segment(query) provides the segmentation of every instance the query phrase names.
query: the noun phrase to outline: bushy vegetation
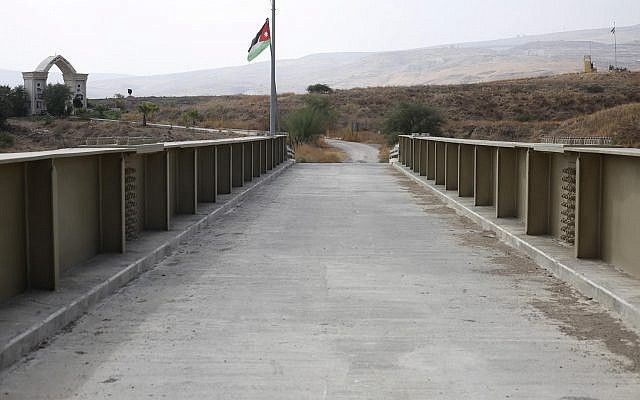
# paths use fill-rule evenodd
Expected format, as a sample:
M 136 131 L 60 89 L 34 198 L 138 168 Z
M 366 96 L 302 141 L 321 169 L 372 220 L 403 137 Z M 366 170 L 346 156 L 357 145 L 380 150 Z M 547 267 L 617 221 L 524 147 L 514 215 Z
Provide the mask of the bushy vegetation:
M 68 86 L 64 84 L 48 84 L 44 91 L 44 99 L 46 107 L 48 113 L 55 116 L 60 117 L 66 116 L 70 114 L 72 110 L 71 104 L 72 92 Z
M 7 99 L 9 103 L 10 107 L 10 116 L 15 117 L 22 117 L 28 115 L 28 98 L 27 93 L 23 86 L 19 85 L 9 90 L 7 94 Z M 4 88 L 9 88 L 5 86 Z
M 328 98 L 315 95 L 308 95 L 305 99 L 305 106 L 289 113 L 284 120 L 284 129 L 288 132 L 291 143 L 296 146 L 302 143 L 308 143 L 325 134 L 327 130 L 334 126 L 337 117 L 337 113 L 333 108 Z
M 4 132 L 0 131 L 0 148 L 9 148 L 15 145 L 15 137 L 11 134 L 8 132 Z
M 589 93 L 601 93 L 605 92 L 605 88 L 603 86 L 597 85 L 593 84 L 595 85 L 588 85 L 584 86 L 584 90 Z
M 388 115 L 384 124 L 384 131 L 388 138 L 389 145 L 398 142 L 398 134 L 427 133 L 433 136 L 441 136 L 441 127 L 445 121 L 440 112 L 434 108 L 417 102 L 399 102 Z
M 325 84 L 315 84 L 307 87 L 307 92 L 311 94 L 330 94 L 334 92 L 332 88 Z
M 5 87 L 0 86 L 0 130 L 6 128 L 6 119 L 10 116 L 11 106 L 4 90 Z
M 303 163 L 339 163 L 345 160 L 347 155 L 341 150 L 331 146 L 326 143 L 321 138 L 311 143 L 303 143 L 297 146 L 296 147 L 296 161 Z
M 14 146 L 15 142 L 15 136 L 10 132 L 11 128 L 6 121 L 10 117 L 19 117 L 24 116 L 28 113 L 27 100 L 27 96 L 23 86 L 18 86 L 14 88 L 10 88 L 9 86 L 0 86 L 0 148 L 9 148 Z
M 184 111 L 182 117 L 185 126 L 196 126 L 196 125 L 202 118 L 202 117 L 197 109 L 191 109 Z
M 75 110 L 81 110 L 84 106 L 84 105 L 83 101 L 79 98 L 75 97 L 77 98 L 74 98 L 72 103 Z
M 13 88 L 6 86 L 0 86 L 0 128 L 6 128 L 6 120 L 10 117 L 19 117 L 26 116 L 28 112 L 28 107 L 27 100 L 28 102 L 27 94 L 23 86 L 20 85 Z
M 517 114 L 514 119 L 517 121 L 522 122 L 528 122 L 532 120 L 532 119 L 531 115 L 522 113 L 524 114 Z

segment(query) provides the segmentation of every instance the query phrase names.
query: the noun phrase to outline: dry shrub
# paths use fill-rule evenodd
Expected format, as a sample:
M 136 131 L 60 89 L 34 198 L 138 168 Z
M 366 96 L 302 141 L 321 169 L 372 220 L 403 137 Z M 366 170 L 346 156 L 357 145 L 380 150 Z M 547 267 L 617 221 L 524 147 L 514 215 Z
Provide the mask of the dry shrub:
M 141 118 L 139 114 L 135 113 L 126 113 L 121 116 L 121 120 L 127 121 L 130 122 L 137 122 L 141 121 Z
M 297 162 L 306 163 L 341 163 L 346 159 L 346 155 L 343 151 L 328 145 L 321 139 L 314 142 L 307 143 L 296 146 L 295 150 Z
M 73 122 L 65 120 L 57 120 L 53 125 L 52 129 L 55 134 L 64 134 L 75 128 L 76 126 Z
M 384 145 L 382 146 L 381 146 L 379 150 L 378 159 L 380 163 L 385 163 L 389 162 L 390 149 L 388 146 Z

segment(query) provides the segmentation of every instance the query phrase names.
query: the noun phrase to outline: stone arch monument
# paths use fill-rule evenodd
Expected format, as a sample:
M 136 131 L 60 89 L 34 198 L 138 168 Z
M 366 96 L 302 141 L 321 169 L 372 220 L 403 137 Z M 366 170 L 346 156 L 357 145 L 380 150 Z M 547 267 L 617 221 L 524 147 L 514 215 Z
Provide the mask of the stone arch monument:
M 44 101 L 43 93 L 47 83 L 48 74 L 51 67 L 55 65 L 62 71 L 64 83 L 72 90 L 73 98 L 82 101 L 83 109 L 87 107 L 86 90 L 86 85 L 88 74 L 77 73 L 75 69 L 70 62 L 60 55 L 47 57 L 39 64 L 33 72 L 23 72 L 24 84 L 25 89 L 29 96 L 30 114 L 34 115 L 46 113 L 46 107 Z

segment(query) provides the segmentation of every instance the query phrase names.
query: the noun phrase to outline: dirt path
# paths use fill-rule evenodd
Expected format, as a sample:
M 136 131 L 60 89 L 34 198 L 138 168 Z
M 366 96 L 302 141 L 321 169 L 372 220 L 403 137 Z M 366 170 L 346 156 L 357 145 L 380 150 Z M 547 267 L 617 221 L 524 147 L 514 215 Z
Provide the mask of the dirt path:
M 325 139 L 326 143 L 343 151 L 347 154 L 347 159 L 343 162 L 350 163 L 379 163 L 378 155 L 380 146 L 376 145 L 354 142 L 350 142 L 332 139 Z

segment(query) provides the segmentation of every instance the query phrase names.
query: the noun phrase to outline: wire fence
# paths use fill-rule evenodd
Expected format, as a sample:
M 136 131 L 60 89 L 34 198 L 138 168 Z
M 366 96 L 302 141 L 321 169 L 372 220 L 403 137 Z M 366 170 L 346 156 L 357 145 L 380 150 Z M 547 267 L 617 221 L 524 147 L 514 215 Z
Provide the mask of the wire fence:
M 104 146 L 108 145 L 113 146 L 131 146 L 136 145 L 151 144 L 157 141 L 150 137 L 144 137 L 140 136 L 136 137 L 116 136 L 112 136 L 110 137 L 101 137 L 87 138 L 84 143 L 88 146 Z
M 611 137 L 575 137 L 553 136 L 546 136 L 548 137 L 543 137 L 541 141 L 544 143 L 556 144 L 573 145 L 592 145 L 611 146 L 613 145 L 613 141 Z

